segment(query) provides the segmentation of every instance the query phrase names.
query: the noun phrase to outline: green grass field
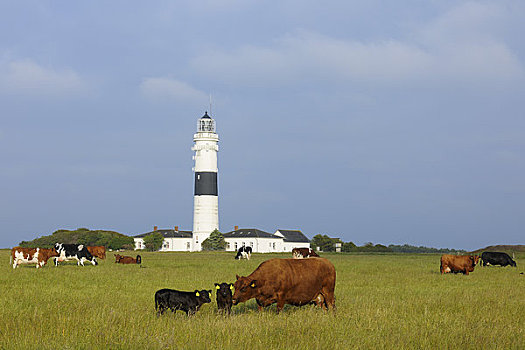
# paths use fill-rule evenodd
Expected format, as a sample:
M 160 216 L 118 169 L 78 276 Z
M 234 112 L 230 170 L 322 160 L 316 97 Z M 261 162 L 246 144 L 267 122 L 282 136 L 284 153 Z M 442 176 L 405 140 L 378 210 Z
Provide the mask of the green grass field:
M 376 255 L 322 254 L 334 263 L 337 272 L 336 295 L 337 313 L 332 313 L 313 306 L 297 307 L 287 306 L 281 314 L 275 314 L 275 305 L 259 314 L 254 300 L 233 307 L 233 315 L 229 317 L 218 315 L 214 292 L 211 304 L 205 304 L 195 316 L 189 318 L 182 312 L 155 317 L 154 292 L 162 287 L 183 290 L 214 289 L 213 282 L 234 282 L 236 274 L 248 275 L 263 261 L 274 257 L 286 258 L 284 254 L 253 254 L 251 261 L 234 261 L 234 253 L 141 253 L 144 267 L 113 264 L 113 253 L 98 266 L 77 267 L 73 262 L 57 267 L 50 264 L 38 270 L 31 264 L 13 270 L 9 263 L 9 250 L 0 250 L 0 349 L 296 349 L 525 349 L 525 275 L 520 275 L 525 266 L 525 259 L 521 255 L 517 260 L 518 268 L 478 267 L 468 276 L 439 274 L 439 255 L 396 254 Z M 137 255 L 133 251 L 124 255 Z

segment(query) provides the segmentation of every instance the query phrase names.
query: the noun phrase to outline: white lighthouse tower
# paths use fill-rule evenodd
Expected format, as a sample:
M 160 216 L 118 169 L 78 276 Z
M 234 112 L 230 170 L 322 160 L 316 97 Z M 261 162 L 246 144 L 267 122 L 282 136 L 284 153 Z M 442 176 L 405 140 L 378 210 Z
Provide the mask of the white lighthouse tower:
M 215 230 L 219 228 L 218 213 L 218 184 L 217 180 L 218 170 L 217 164 L 218 144 L 219 139 L 218 135 L 215 131 L 215 122 L 207 113 L 198 120 L 197 131 L 194 135 L 194 145 L 191 149 L 196 152 L 194 156 L 195 164 L 194 170 L 195 174 L 193 228 L 193 251 L 200 251 L 202 242 Z

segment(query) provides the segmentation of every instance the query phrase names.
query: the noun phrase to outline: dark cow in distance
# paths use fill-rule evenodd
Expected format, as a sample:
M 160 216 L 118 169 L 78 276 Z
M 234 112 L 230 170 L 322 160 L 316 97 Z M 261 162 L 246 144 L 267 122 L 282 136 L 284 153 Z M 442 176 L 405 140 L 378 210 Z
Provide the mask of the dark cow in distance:
M 193 315 L 198 311 L 203 304 L 211 302 L 210 296 L 212 292 L 211 290 L 205 290 L 190 292 L 181 291 L 169 289 L 160 289 L 155 294 L 155 308 L 157 311 L 157 315 L 162 315 L 165 310 L 169 309 L 173 312 L 180 310 L 184 311 L 188 315 Z
M 14 247 L 11 251 L 11 257 L 13 265 L 13 270 L 21 264 L 29 264 L 33 263 L 36 264 L 36 268 L 43 267 L 47 262 L 49 258 L 53 257 L 58 256 L 57 251 L 53 248 L 49 249 L 41 248 L 32 248 Z
M 100 259 L 105 259 L 106 257 L 106 250 L 105 246 L 87 246 L 87 250 L 89 251 L 91 255 Z
M 239 260 L 243 258 L 249 260 L 250 260 L 251 255 L 252 251 L 252 248 L 248 246 L 243 246 L 239 248 L 235 257 L 236 260 Z
M 232 283 L 220 283 L 222 284 L 215 283 L 216 291 L 216 297 L 217 305 L 219 312 L 223 312 L 229 315 L 231 313 L 231 309 L 233 304 L 232 299 L 232 292 L 234 288 Z
M 466 275 L 473 271 L 476 264 L 478 263 L 479 257 L 478 255 L 456 255 L 442 254 L 441 259 L 440 270 L 441 274 L 448 273 L 462 273 Z
M 506 253 L 502 252 L 483 252 L 481 256 L 482 264 L 482 266 L 485 266 L 489 264 L 492 265 L 508 266 L 509 265 L 514 267 L 518 267 L 515 261 Z
M 313 249 L 309 248 L 293 248 L 292 251 L 292 257 L 295 259 L 299 259 L 313 257 L 319 257 L 319 256 Z
M 90 261 L 94 266 L 98 264 L 95 257 L 87 250 L 86 246 L 79 244 L 72 244 L 56 243 L 55 248 L 58 254 L 58 257 L 55 257 L 55 266 L 58 266 L 58 262 L 62 261 L 77 260 L 77 265 L 81 265 L 84 266 L 84 261 Z
M 287 304 L 298 306 L 314 303 L 325 309 L 335 309 L 335 298 L 334 294 L 336 275 L 335 267 L 329 260 L 322 258 L 311 258 L 307 259 L 270 259 L 260 264 L 255 271 L 246 277 L 236 276 L 237 280 L 234 284 L 235 291 L 233 297 L 233 305 L 255 298 L 260 310 L 276 302 L 276 309 L 278 313 Z
M 126 264 L 141 264 L 141 256 L 139 255 L 135 256 L 137 257 L 135 258 L 128 256 L 122 256 L 118 254 L 115 254 L 116 261 L 115 262 L 115 263 Z

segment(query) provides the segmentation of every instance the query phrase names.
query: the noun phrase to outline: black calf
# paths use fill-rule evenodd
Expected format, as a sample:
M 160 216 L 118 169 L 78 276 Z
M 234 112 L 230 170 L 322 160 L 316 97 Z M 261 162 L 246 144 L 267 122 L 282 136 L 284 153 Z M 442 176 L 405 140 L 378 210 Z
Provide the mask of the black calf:
M 218 309 L 220 312 L 224 312 L 229 315 L 231 313 L 231 309 L 233 304 L 232 299 L 232 293 L 234 288 L 232 283 L 220 283 L 222 284 L 215 283 L 217 291 L 217 297 L 216 297 Z
M 155 308 L 157 311 L 157 315 L 162 315 L 166 309 L 170 309 L 173 312 L 180 310 L 184 311 L 188 315 L 193 315 L 198 311 L 203 304 L 211 302 L 210 296 L 212 291 L 210 290 L 205 290 L 190 292 L 179 291 L 170 289 L 160 289 L 155 294 Z

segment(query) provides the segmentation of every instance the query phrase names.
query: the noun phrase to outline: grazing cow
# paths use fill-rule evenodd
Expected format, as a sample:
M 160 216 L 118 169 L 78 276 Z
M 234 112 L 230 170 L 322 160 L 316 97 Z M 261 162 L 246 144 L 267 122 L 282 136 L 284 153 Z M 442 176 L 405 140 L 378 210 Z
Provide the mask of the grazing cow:
M 55 257 L 55 266 L 58 266 L 58 262 L 61 261 L 77 260 L 77 265 L 81 265 L 84 266 L 84 260 L 89 261 L 94 265 L 98 265 L 96 258 L 92 256 L 85 246 L 81 244 L 72 244 L 56 243 L 55 248 L 58 254 L 58 257 Z
M 235 257 L 236 261 L 237 259 L 239 260 L 243 258 L 249 260 L 250 260 L 251 255 L 252 251 L 252 248 L 248 246 L 243 246 L 239 248 Z
M 486 266 L 487 264 L 494 265 L 500 265 L 504 267 L 505 266 L 509 265 L 514 267 L 518 267 L 515 261 L 506 253 L 502 252 L 483 252 L 481 256 L 482 264 L 482 266 Z
M 220 283 L 222 284 L 214 283 L 217 291 L 217 295 L 216 297 L 218 309 L 220 312 L 224 312 L 229 315 L 231 313 L 231 309 L 233 304 L 232 299 L 232 292 L 234 288 L 232 283 Z
M 52 257 L 58 256 L 57 251 L 53 248 L 49 249 L 41 248 L 32 248 L 14 247 L 11 251 L 11 257 L 13 264 L 13 269 L 15 269 L 18 265 L 23 264 L 28 264 L 35 263 L 37 268 L 42 267 L 46 264 L 48 259 Z
M 319 257 L 319 256 L 313 249 L 309 248 L 293 248 L 292 251 L 292 257 L 295 259 L 299 259 L 313 257 Z
M 446 273 L 462 273 L 466 275 L 473 271 L 476 264 L 478 263 L 479 257 L 478 255 L 456 255 L 442 254 L 441 259 L 440 270 L 441 274 Z
M 141 256 L 139 255 L 135 256 L 137 257 L 135 258 L 128 256 L 121 256 L 117 254 L 115 255 L 116 261 L 114 262 L 122 264 L 141 264 Z
M 205 290 L 190 292 L 179 291 L 170 289 L 160 289 L 155 294 L 155 308 L 157 311 L 157 315 L 162 315 L 165 310 L 169 309 L 173 312 L 180 310 L 184 311 L 188 315 L 193 315 L 198 311 L 203 304 L 211 302 L 210 296 L 212 292 L 211 290 Z
M 276 309 L 278 313 L 286 304 L 297 306 L 309 304 L 313 302 L 324 309 L 335 309 L 335 298 L 334 294 L 336 274 L 334 265 L 329 260 L 322 258 L 311 258 L 307 259 L 270 259 L 260 264 L 255 271 L 246 277 L 236 276 L 237 280 L 234 284 L 235 291 L 233 297 L 234 306 L 255 297 L 259 310 L 274 303 L 278 303 Z
M 102 259 L 105 259 L 106 257 L 106 250 L 105 246 L 87 246 L 87 249 L 90 253 L 92 255 L 95 257 Z

